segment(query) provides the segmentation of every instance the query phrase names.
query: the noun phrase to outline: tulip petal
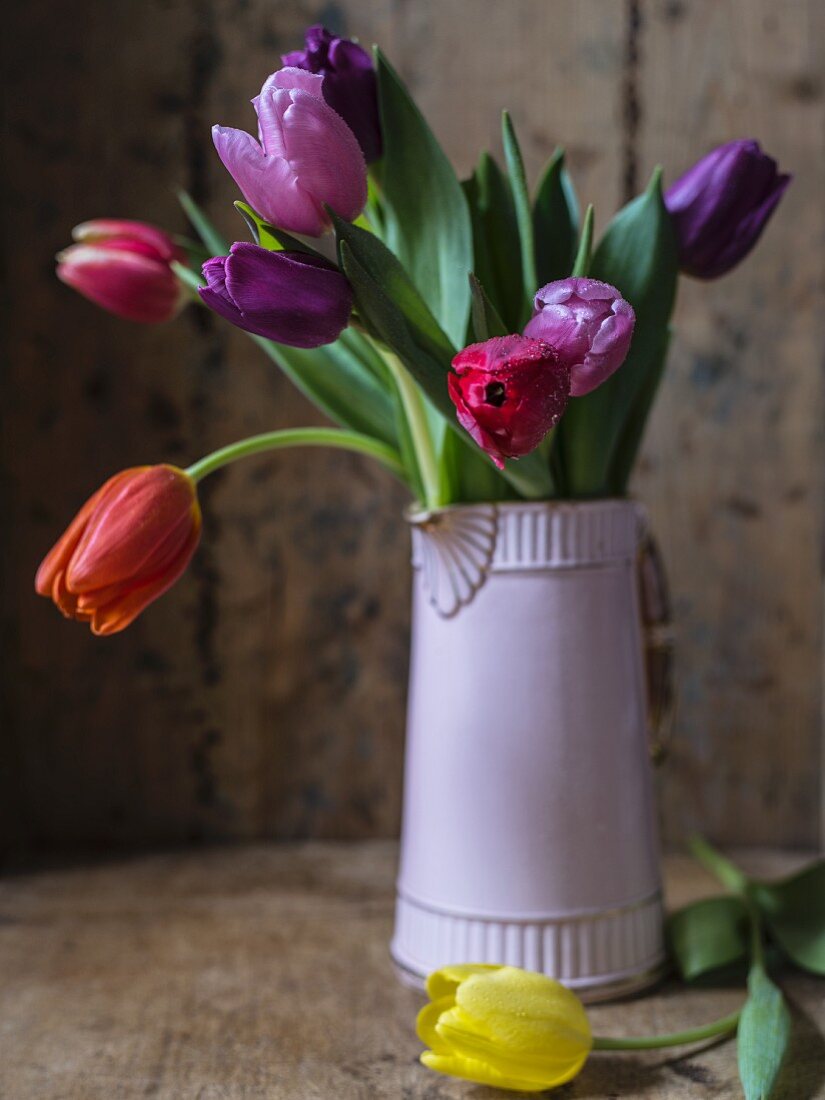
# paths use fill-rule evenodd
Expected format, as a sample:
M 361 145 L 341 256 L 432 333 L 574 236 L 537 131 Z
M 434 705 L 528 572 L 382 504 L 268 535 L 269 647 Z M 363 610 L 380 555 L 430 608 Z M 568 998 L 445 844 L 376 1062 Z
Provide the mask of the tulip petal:
M 453 994 L 461 982 L 475 974 L 491 973 L 501 968 L 496 964 L 451 964 L 431 973 L 427 978 L 426 989 L 428 996 L 433 1000 L 437 1000 Z
M 175 244 L 169 234 L 149 223 L 124 219 L 96 219 L 77 225 L 72 231 L 73 240 L 83 243 L 93 243 L 103 241 L 109 241 L 113 238 L 121 240 L 139 242 L 151 250 L 151 254 L 164 261 L 181 260 L 184 254 Z
M 240 242 L 233 245 L 225 267 L 226 293 L 241 314 L 240 327 L 292 346 L 311 348 L 335 341 L 349 321 L 353 297 L 348 281 L 335 267 L 321 258 L 294 253 L 271 252 L 249 243 Z
M 455 1002 L 453 994 L 449 994 L 436 1000 L 430 1002 L 421 1009 L 416 1019 L 416 1033 L 419 1039 L 436 1053 L 449 1053 L 451 1047 L 442 1039 L 437 1030 L 437 1026 L 440 1016 L 454 1006 Z
M 164 576 L 116 598 L 109 603 L 95 609 L 91 617 L 91 631 L 97 636 L 107 636 L 121 631 L 131 624 L 137 616 L 175 584 L 185 570 L 197 545 L 197 536 L 188 541 L 174 568 L 168 570 Z
M 503 1089 L 526 1092 L 540 1092 L 552 1086 L 545 1080 L 539 1079 L 531 1080 L 524 1076 L 512 1076 L 485 1062 L 455 1054 L 443 1054 L 425 1050 L 420 1057 L 421 1063 L 428 1068 L 443 1074 L 458 1077 L 471 1082 Z
M 172 319 L 178 312 L 185 299 L 178 281 L 166 263 L 143 253 L 118 247 L 111 248 L 104 244 L 75 244 L 58 254 L 57 276 L 65 283 L 108 311 L 125 319 L 143 323 L 158 323 Z
M 67 569 L 67 587 L 77 595 L 128 582 L 132 586 L 164 571 L 179 555 L 193 525 L 200 529 L 200 515 L 193 484 L 180 471 L 168 466 L 151 466 L 131 471 L 132 476 L 111 488 L 98 502 Z
M 289 162 L 302 188 L 347 220 L 354 220 L 362 210 L 367 200 L 366 163 L 357 139 L 341 117 L 321 99 L 300 90 L 292 92 L 292 103 L 283 118 L 284 138 Z
M 58 576 L 63 574 L 82 536 L 89 518 L 103 495 L 127 475 L 130 471 L 122 471 L 105 482 L 82 506 L 64 533 L 42 561 L 35 578 L 35 591 L 42 596 L 52 596 L 53 587 Z

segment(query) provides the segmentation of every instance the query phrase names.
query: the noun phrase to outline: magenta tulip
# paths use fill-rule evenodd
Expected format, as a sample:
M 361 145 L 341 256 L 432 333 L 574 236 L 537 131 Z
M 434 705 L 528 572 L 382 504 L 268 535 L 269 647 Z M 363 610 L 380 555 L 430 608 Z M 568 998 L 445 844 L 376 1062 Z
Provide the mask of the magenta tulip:
M 269 76 L 253 105 L 258 116 L 260 143 L 243 130 L 213 126 L 213 139 L 220 158 L 250 205 L 268 222 L 286 231 L 320 237 L 330 226 L 325 204 L 346 220 L 355 220 L 365 205 L 367 196 L 366 165 L 359 143 L 343 119 L 323 99 L 323 76 L 289 66 Z
M 556 350 L 560 361 L 570 369 L 570 394 L 577 397 L 585 395 L 599 386 L 622 365 L 628 353 L 635 323 L 635 315 L 632 308 L 615 287 L 592 279 L 572 277 L 548 284 L 540 289 L 535 296 L 533 317 L 524 329 L 524 336 L 546 341 Z
M 525 455 L 536 448 L 550 429 L 559 421 L 567 405 L 570 376 L 569 368 L 561 362 L 553 347 L 546 342 L 517 335 L 507 335 L 468 346 L 458 353 L 452 361 L 453 372 L 448 376 L 448 391 L 457 411 L 457 420 L 500 469 L 505 459 Z
M 75 243 L 58 254 L 57 277 L 94 303 L 122 318 L 143 323 L 159 323 L 173 319 L 188 298 L 170 266 L 172 261 L 183 261 L 184 256 L 167 233 L 151 224 L 128 220 L 99 219 L 78 225 L 72 232 Z

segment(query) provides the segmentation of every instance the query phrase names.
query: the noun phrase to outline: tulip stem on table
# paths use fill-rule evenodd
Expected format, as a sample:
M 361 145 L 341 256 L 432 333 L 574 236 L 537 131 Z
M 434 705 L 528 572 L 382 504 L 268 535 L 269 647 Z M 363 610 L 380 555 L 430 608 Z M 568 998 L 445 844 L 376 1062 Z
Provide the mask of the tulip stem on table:
M 387 350 L 381 349 L 382 357 L 396 385 L 407 422 L 425 499 L 422 503 L 428 508 L 438 507 L 441 503 L 440 490 L 441 480 L 439 467 L 427 418 L 427 411 L 420 390 L 398 358 Z
M 185 471 L 196 483 L 212 472 L 240 459 L 256 454 L 294 446 L 329 446 L 367 455 L 378 460 L 392 472 L 403 479 L 406 472 L 397 453 L 389 446 L 368 436 L 359 433 L 330 428 L 299 428 L 274 431 L 250 437 L 225 446 L 196 462 Z
M 593 1050 L 636 1050 L 655 1049 L 697 1043 L 734 1032 L 738 1026 L 741 1009 L 709 1024 L 680 1032 L 648 1037 L 624 1038 L 593 1037 Z

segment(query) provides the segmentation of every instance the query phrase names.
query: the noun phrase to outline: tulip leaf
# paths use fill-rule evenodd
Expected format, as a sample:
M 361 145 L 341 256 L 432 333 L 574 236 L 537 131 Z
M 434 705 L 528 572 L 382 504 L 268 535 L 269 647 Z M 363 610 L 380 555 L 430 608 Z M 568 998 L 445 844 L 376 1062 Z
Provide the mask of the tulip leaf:
M 518 324 L 519 330 L 528 321 L 531 312 L 533 297 L 538 289 L 536 270 L 535 246 L 533 232 L 533 218 L 522 155 L 510 114 L 505 110 L 502 115 L 502 136 L 504 153 L 513 194 L 516 222 L 518 227 L 522 270 L 522 310 Z
M 325 259 L 320 253 L 299 239 L 269 224 L 262 218 L 245 202 L 236 201 L 234 205 L 243 218 L 256 243 L 271 251 L 278 251 L 282 250 L 302 253 Z
M 563 149 L 557 147 L 546 167 L 537 189 L 533 209 L 533 221 L 536 256 L 537 289 L 549 282 L 567 277 L 571 272 L 576 252 L 576 243 L 578 232 L 579 210 L 574 188 L 564 165 L 565 154 Z
M 747 907 L 742 898 L 735 896 L 724 896 L 699 900 L 675 912 L 668 918 L 667 929 L 668 939 L 672 955 L 684 980 L 691 981 L 711 971 L 730 966 L 747 958 L 749 943 L 749 916 Z
M 618 496 L 626 495 L 629 480 L 643 437 L 649 414 L 665 369 L 667 354 L 673 330 L 667 326 L 660 334 L 660 344 L 651 344 L 649 364 L 643 372 L 644 377 L 637 397 L 631 408 L 616 446 L 611 471 L 611 493 Z
M 594 224 L 594 208 L 592 204 L 587 206 L 578 248 L 572 270 L 572 277 L 584 277 L 588 275 L 592 258 L 592 248 Z
M 645 193 L 624 207 L 612 221 L 593 255 L 590 276 L 614 285 L 631 304 L 636 312 L 636 325 L 627 361 L 602 386 L 585 396 L 571 399 L 558 434 L 557 445 L 561 447 L 569 491 L 573 497 L 596 497 L 610 494 L 619 445 L 637 401 L 650 401 L 649 377 L 660 370 L 662 342 L 674 303 L 678 266 L 677 244 L 671 219 L 665 207 L 661 190 L 661 171 L 657 169 Z
M 330 211 L 339 244 L 344 241 L 352 255 L 374 281 L 378 283 L 403 314 L 415 342 L 443 364 L 443 370 L 447 370 L 456 350 L 437 322 L 424 299 L 413 284 L 402 265 L 396 257 L 377 236 L 347 222 Z
M 224 256 L 228 254 L 229 246 L 198 205 L 186 191 L 180 190 L 177 193 L 178 200 L 193 227 L 209 250 L 212 256 Z
M 441 415 L 445 422 L 475 457 L 479 454 L 477 447 L 457 421 L 447 387 L 447 369 L 433 357 L 430 351 L 416 342 L 408 320 L 400 308 L 389 296 L 383 283 L 370 273 L 354 254 L 347 240 L 341 240 L 340 247 L 342 266 L 352 286 L 358 311 L 377 335 L 398 357 L 420 387 L 433 410 Z M 544 499 L 553 494 L 552 478 L 538 455 L 534 453 L 518 461 L 509 463 L 499 476 L 506 478 L 521 495 L 529 499 Z
M 768 976 L 762 964 L 756 961 L 751 968 L 748 980 L 748 997 L 740 1018 L 737 1035 L 737 1051 L 740 1077 L 747 1100 L 769 1100 L 777 1080 L 790 1036 L 791 1020 L 781 992 Z
M 471 223 L 464 194 L 452 167 L 406 88 L 380 50 L 376 49 L 375 57 L 384 152 L 381 168 L 381 192 L 384 240 L 398 258 L 453 344 L 461 347 L 465 336 L 470 303 L 467 275 L 473 268 Z
M 507 335 L 507 329 L 491 302 L 478 278 L 471 272 L 469 279 L 472 297 L 471 316 L 473 334 L 475 342 L 483 342 L 492 337 Z
M 473 175 L 462 183 L 469 206 L 473 229 L 474 271 L 484 286 L 488 296 L 507 326 L 506 332 L 519 331 L 524 303 L 521 279 L 515 274 L 521 271 L 521 256 L 518 227 L 510 181 L 492 156 L 485 152 L 481 156 Z
M 770 933 L 787 956 L 798 966 L 825 977 L 825 860 L 821 860 L 793 876 L 772 884 L 752 883 L 751 893 L 763 916 Z
M 338 424 L 397 447 L 399 443 L 396 428 L 396 416 L 392 398 L 344 340 L 310 350 L 290 347 L 260 337 L 252 336 L 269 357 L 312 402 Z
M 206 284 L 200 274 L 184 264 L 177 261 L 172 261 L 170 265 L 177 278 L 188 288 L 197 294 L 198 289 Z

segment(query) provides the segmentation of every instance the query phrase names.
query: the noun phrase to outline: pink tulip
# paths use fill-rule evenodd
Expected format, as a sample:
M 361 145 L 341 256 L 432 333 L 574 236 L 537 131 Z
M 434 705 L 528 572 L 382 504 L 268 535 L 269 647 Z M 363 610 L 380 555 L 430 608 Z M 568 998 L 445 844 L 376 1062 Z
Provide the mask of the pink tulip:
M 354 220 L 363 209 L 367 199 L 366 164 L 359 143 L 343 119 L 325 102 L 322 92 L 325 77 L 289 66 L 269 76 L 259 95 L 252 102 L 258 117 L 260 143 L 243 130 L 213 126 L 213 139 L 220 158 L 250 205 L 267 221 L 287 231 L 320 237 L 331 225 L 324 204 L 346 220 Z
M 78 225 L 73 231 L 74 243 L 58 255 L 57 275 L 61 280 L 104 309 L 125 319 L 152 324 L 173 319 L 188 297 L 169 264 L 173 261 L 183 261 L 184 255 L 166 232 L 150 224 L 130 220 L 98 219 Z

